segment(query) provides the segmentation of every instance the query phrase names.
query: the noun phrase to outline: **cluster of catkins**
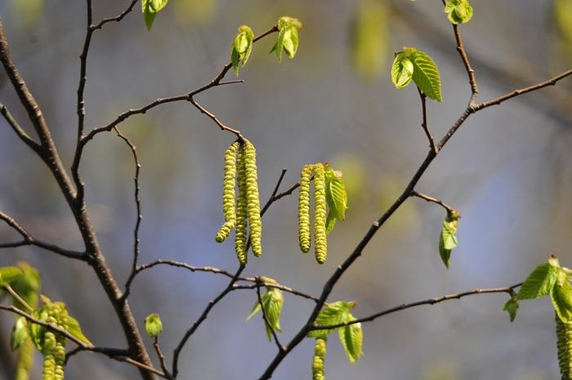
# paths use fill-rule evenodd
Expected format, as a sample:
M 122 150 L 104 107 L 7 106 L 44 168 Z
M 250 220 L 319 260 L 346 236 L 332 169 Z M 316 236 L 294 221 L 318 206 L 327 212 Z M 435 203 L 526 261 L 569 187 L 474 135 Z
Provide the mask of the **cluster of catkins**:
M 245 138 L 234 142 L 229 146 L 225 153 L 223 188 L 223 210 L 225 221 L 218 231 L 215 240 L 220 243 L 226 240 L 232 230 L 235 229 L 235 249 L 239 262 L 244 266 L 247 262 L 247 247 L 249 235 L 253 254 L 260 257 L 262 250 L 261 239 L 262 233 L 256 159 L 256 150 L 253 144 Z M 238 184 L 238 195 L 235 193 Z

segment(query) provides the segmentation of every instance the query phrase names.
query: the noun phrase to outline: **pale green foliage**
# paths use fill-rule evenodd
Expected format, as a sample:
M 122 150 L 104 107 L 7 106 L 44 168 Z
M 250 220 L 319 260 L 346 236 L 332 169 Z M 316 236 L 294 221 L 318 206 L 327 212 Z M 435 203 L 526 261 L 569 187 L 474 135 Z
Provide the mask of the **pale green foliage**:
M 242 25 L 238 30 L 239 32 L 233 41 L 233 45 L 231 51 L 231 62 L 235 73 L 238 77 L 239 73 L 240 64 L 244 67 L 249 59 L 253 46 L 254 34 L 251 28 L 246 25 Z
M 509 314 L 509 318 L 512 323 L 515 320 L 519 306 L 519 302 L 517 297 L 510 297 L 512 298 L 508 300 L 503 307 L 503 311 L 505 311 Z
M 149 337 L 154 338 L 158 337 L 162 332 L 163 331 L 163 327 L 161 319 L 159 315 L 159 314 L 154 313 L 149 315 L 145 318 L 145 328 L 146 332 Z
M 351 363 L 358 361 L 362 354 L 363 333 L 360 323 L 355 323 L 333 329 L 323 329 L 311 331 L 307 336 L 319 339 L 326 339 L 331 332 L 338 330 L 340 340 L 348 358 Z M 355 302 L 339 301 L 325 305 L 316 319 L 315 326 L 325 326 L 336 325 L 344 323 L 349 323 L 357 319 L 350 312 L 355 305 Z
M 557 259 L 553 258 L 548 262 L 537 266 L 533 271 L 526 279 L 520 289 L 518 295 L 518 299 L 522 300 L 525 299 L 533 299 L 542 297 L 550 294 L 558 278 L 559 269 L 560 267 Z
M 439 250 L 440 256 L 443 262 L 448 269 L 450 265 L 450 259 L 452 250 L 458 245 L 457 236 L 456 236 L 458 225 L 459 214 L 453 210 L 452 212 L 448 212 L 443 224 L 439 240 Z
M 169 0 L 142 0 L 141 5 L 142 3 L 142 11 L 147 29 L 150 31 L 154 22 L 157 13 L 163 9 L 167 4 Z
M 412 80 L 423 93 L 428 97 L 436 101 L 441 102 L 442 100 L 440 75 L 436 64 L 429 55 L 412 47 L 404 47 L 401 52 L 396 53 L 391 72 L 392 81 L 397 89 L 405 88 Z
M 252 309 L 251 312 L 247 318 L 249 320 L 264 308 L 264 314 L 266 318 L 265 325 L 266 330 L 269 340 L 272 340 L 272 330 L 282 332 L 279 321 L 284 301 L 283 293 L 280 289 L 272 287 L 268 287 L 266 292 L 261 295 L 261 303 L 257 300 Z
M 452 24 L 461 24 L 466 23 L 470 21 L 473 15 L 473 9 L 468 0 L 448 0 L 445 6 L 444 11 L 446 13 L 449 20 Z
M 279 62 L 282 60 L 282 51 L 286 52 L 289 58 L 293 59 L 298 49 L 299 41 L 299 32 L 302 28 L 302 23 L 295 18 L 284 16 L 277 21 L 278 35 L 277 41 L 271 50 L 271 53 L 275 52 Z
M 326 174 L 326 198 L 329 210 L 326 223 L 326 232 L 330 234 L 337 220 L 341 221 L 345 221 L 345 213 L 348 207 L 347 204 L 347 194 L 343 175 L 341 171 L 331 169 L 328 164 L 325 176 Z
M 20 268 L 16 267 L 4 267 L 0 268 L 0 287 L 7 285 L 15 281 L 21 276 L 23 275 L 23 271 Z

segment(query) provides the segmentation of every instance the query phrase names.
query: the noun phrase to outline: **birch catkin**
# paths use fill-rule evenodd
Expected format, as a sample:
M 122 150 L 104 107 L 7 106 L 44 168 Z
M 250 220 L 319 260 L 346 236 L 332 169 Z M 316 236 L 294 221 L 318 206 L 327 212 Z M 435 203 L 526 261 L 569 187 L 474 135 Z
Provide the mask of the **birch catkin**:
M 237 141 L 228 147 L 225 153 L 224 160 L 223 194 L 223 212 L 225 221 L 217 233 L 215 240 L 220 243 L 226 240 L 232 230 L 236 225 L 236 208 L 235 204 L 236 200 L 236 191 L 235 193 L 237 170 L 237 154 L 239 147 L 239 142 Z
M 258 178 L 256 158 L 256 150 L 253 144 L 249 140 L 244 140 L 244 160 L 246 180 L 246 188 L 247 208 L 250 230 L 250 235 L 252 250 L 255 256 L 260 256 L 262 253 L 262 246 L 261 242 L 262 232 L 262 225 L 260 211 L 260 202 L 258 184 Z
M 327 255 L 327 241 L 326 222 L 327 218 L 326 199 L 326 182 L 324 165 L 320 163 L 314 165 L 314 195 L 315 209 L 314 224 L 315 246 L 315 256 L 318 263 L 322 264 L 326 261 Z
M 310 217 L 311 219 L 310 210 L 310 191 L 311 177 L 314 165 L 310 164 L 304 166 L 300 176 L 298 211 L 299 243 L 301 251 L 305 253 L 309 252 L 311 244 Z

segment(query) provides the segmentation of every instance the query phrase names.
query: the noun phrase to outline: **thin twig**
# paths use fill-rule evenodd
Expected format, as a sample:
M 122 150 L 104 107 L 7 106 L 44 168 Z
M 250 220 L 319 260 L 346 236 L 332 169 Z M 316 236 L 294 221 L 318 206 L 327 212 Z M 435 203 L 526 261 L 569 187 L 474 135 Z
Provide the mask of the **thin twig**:
M 132 1 L 126 9 L 120 14 L 116 16 L 102 19 L 99 23 L 90 27 L 92 30 L 100 29 L 106 24 L 110 22 L 120 22 L 125 16 L 131 12 L 138 1 L 139 0 L 132 0 Z
M 32 139 L 16 120 L 4 104 L 0 103 L 0 113 L 5 119 L 12 128 L 19 138 L 34 151 L 39 154 L 41 148 L 39 144 Z
M 522 282 L 509 287 L 482 289 L 476 289 L 469 291 L 441 296 L 428 299 L 400 305 L 374 314 L 367 317 L 356 319 L 352 321 L 333 325 L 321 325 L 312 327 L 311 330 L 324 330 L 335 329 L 356 323 L 371 322 L 383 316 L 415 307 L 425 305 L 434 305 L 446 301 L 464 298 L 464 297 L 481 294 L 507 293 L 511 295 L 514 293 L 514 289 L 522 285 Z
M 243 83 L 240 80 L 222 81 L 232 66 L 232 63 L 227 63 L 216 77 L 208 83 L 188 93 L 164 98 L 159 98 L 148 104 L 136 109 L 131 109 L 122 113 L 112 122 L 105 126 L 95 128 L 82 139 L 82 145 L 84 145 L 90 140 L 94 138 L 97 134 L 110 131 L 117 125 L 132 116 L 140 114 L 144 114 L 148 111 L 162 104 L 183 101 L 192 101 L 193 97 L 211 88 L 223 85 L 239 83 Z M 275 25 L 274 27 L 263 33 L 254 39 L 253 42 L 256 42 L 261 39 L 270 34 L 278 31 L 278 29 Z M 225 127 L 230 131 L 236 134 L 236 131 L 231 128 Z
M 465 50 L 463 40 L 461 34 L 459 25 L 453 25 L 454 33 L 457 45 L 457 50 L 461 58 L 466 71 L 468 76 L 469 82 L 471 89 L 471 96 L 469 104 L 473 106 L 479 93 L 479 91 L 475 75 L 475 72 L 471 65 Z
M 114 127 L 117 134 L 127 145 L 131 151 L 135 165 L 134 186 L 134 197 L 136 208 L 136 217 L 135 226 L 133 232 L 133 236 L 134 240 L 133 245 L 133 256 L 131 273 L 135 273 L 137 270 L 137 264 L 140 251 L 139 242 L 140 244 L 140 228 L 142 221 L 142 212 L 140 192 L 140 172 L 141 166 L 137 152 L 136 146 L 116 127 Z M 130 293 L 130 288 L 126 284 L 124 293 L 121 300 L 127 299 Z
M 36 239 L 22 226 L 13 218 L 9 215 L 1 211 L 0 212 L 0 220 L 2 220 L 22 236 L 23 240 L 22 241 L 7 243 L 0 243 L 0 249 L 7 248 L 15 248 L 23 246 L 35 246 L 63 256 L 76 259 L 85 260 L 85 253 L 83 252 L 76 251 L 65 249 L 53 244 L 44 242 Z
M 10 285 L 4 285 L 3 288 L 18 302 L 25 308 L 28 313 L 32 313 L 34 310 L 20 295 L 16 293 Z
M 220 302 L 229 293 L 234 290 L 235 284 L 243 270 L 245 269 L 245 265 L 240 265 L 233 279 L 229 283 L 225 289 L 216 297 L 212 300 L 209 303 L 197 320 L 193 324 L 190 328 L 186 331 L 181 340 L 175 349 L 173 355 L 173 359 L 172 374 L 175 379 L 179 372 L 178 365 L 180 354 L 183 348 L 190 337 L 207 317 L 212 308 Z
M 420 97 L 422 108 L 422 127 L 428 139 L 430 148 L 434 153 L 438 153 L 438 150 L 436 146 L 434 138 L 429 128 L 428 122 L 426 102 L 427 97 L 425 93 L 418 87 L 417 88 Z
M 446 204 L 440 200 L 430 196 L 418 192 L 414 190 L 411 194 L 411 196 L 417 197 L 426 201 L 429 202 L 437 204 L 445 209 L 449 213 L 451 213 L 456 210 L 450 206 Z M 456 214 L 460 217 L 458 213 Z
M 168 370 L 166 366 L 165 357 L 160 347 L 159 341 L 159 337 L 158 336 L 154 338 L 153 346 L 157 355 L 159 359 L 159 362 L 165 378 L 170 380 L 174 379 Z
M 204 114 L 212 120 L 218 125 L 221 130 L 225 130 L 230 132 L 236 135 L 239 139 L 243 140 L 244 138 L 239 131 L 230 127 L 226 125 L 221 121 L 220 121 L 216 115 L 208 110 L 197 102 L 194 98 L 195 97 L 191 97 L 189 101 L 202 113 Z

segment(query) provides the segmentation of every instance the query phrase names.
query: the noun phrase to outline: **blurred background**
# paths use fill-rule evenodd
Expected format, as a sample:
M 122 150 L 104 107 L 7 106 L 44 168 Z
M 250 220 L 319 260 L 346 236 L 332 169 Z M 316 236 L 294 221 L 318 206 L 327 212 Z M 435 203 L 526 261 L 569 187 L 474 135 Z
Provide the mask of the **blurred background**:
M 269 54 L 274 37 L 257 42 L 248 65 L 240 71 L 244 84 L 214 88 L 196 99 L 228 125 L 239 130 L 257 146 L 261 202 L 268 200 L 283 167 L 287 169 L 282 190 L 295 183 L 303 164 L 328 161 L 344 173 L 349 192 L 348 218 L 329 235 L 329 260 L 320 267 L 311 255 L 300 254 L 297 239 L 297 195 L 276 201 L 264 217 L 263 257 L 250 260 L 244 276 L 265 275 L 306 293 L 319 294 L 323 284 L 405 186 L 425 156 L 429 145 L 421 127 L 420 99 L 414 87 L 396 91 L 389 76 L 393 53 L 412 45 L 432 56 L 441 71 L 444 103 L 429 102 L 428 115 L 432 132 L 438 140 L 465 109 L 471 91 L 441 2 L 394 0 L 274 0 L 172 0 L 156 19 L 152 32 L 146 32 L 139 5 L 120 23 L 110 23 L 94 34 L 89 58 L 86 94 L 87 129 L 108 124 L 124 111 L 142 106 L 157 98 L 186 93 L 211 81 L 228 61 L 231 43 L 239 25 L 248 24 L 258 35 L 272 26 L 281 15 L 295 16 L 304 23 L 297 58 L 279 63 Z M 337 285 L 329 300 L 357 300 L 354 316 L 362 317 L 405 303 L 478 288 L 509 286 L 523 281 L 533 268 L 555 253 L 564 266 L 572 266 L 572 81 L 568 78 L 555 86 L 473 114 L 448 144 L 419 183 L 417 190 L 442 200 L 462 213 L 450 270 L 446 269 L 438 256 L 438 236 L 445 214 L 443 208 L 411 198 L 376 235 L 361 257 Z M 553 311 L 548 299 L 523 302 L 514 324 L 502 310 L 508 295 L 481 295 L 395 313 L 364 325 L 364 355 L 358 363 L 350 365 L 336 336 L 329 340 L 326 368 L 327 379 L 536 380 L 559 379 Z M 223 152 L 235 137 L 224 132 L 187 102 L 162 106 L 120 124 L 120 128 L 137 146 L 141 164 L 142 229 L 140 263 L 166 258 L 235 271 L 238 266 L 232 240 L 219 245 L 213 239 L 223 218 L 221 208 Z M 572 1 L 473 0 L 474 18 L 461 28 L 480 89 L 479 102 L 546 79 L 572 66 Z M 43 110 L 67 167 L 71 164 L 77 127 L 76 100 L 80 54 L 85 34 L 85 2 L 64 0 L 4 0 L 0 2 L 0 17 L 11 45 L 12 56 Z M 257 298 L 254 291 L 235 291 L 221 302 L 190 340 L 181 354 L 180 379 L 256 379 L 276 354 L 276 345 L 268 342 L 261 317 L 244 322 Z M 132 152 L 114 133 L 99 134 L 87 147 L 81 167 L 89 210 L 108 262 L 121 285 L 125 283 L 132 259 L 135 213 Z M 0 209 L 12 216 L 37 237 L 71 249 L 83 249 L 79 234 L 62 195 L 43 164 L 0 119 Z M 97 279 L 85 264 L 32 248 L 3 249 L 0 266 L 26 260 L 41 269 L 44 295 L 65 302 L 96 346 L 125 347 L 123 335 Z M 136 277 L 130 302 L 138 322 L 151 313 L 160 313 L 165 327 L 160 342 L 169 362 L 181 336 L 228 282 L 226 277 L 160 266 Z M 66 374 L 69 379 L 138 379 L 134 368 L 88 352 L 70 359 Z M 276 370 L 274 379 L 310 379 L 313 341 L 307 339 Z M 286 294 L 280 339 L 287 343 L 307 317 L 314 303 Z M 3 71 L 0 75 L 0 99 L 29 132 L 31 127 Z M 2 312 L 0 316 L 1 379 L 12 378 L 7 353 L 13 316 Z M 130 1 L 94 1 L 94 21 L 121 13 Z M 0 241 L 13 241 L 19 237 L 6 224 L 0 225 Z

